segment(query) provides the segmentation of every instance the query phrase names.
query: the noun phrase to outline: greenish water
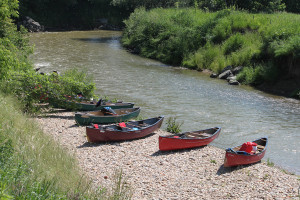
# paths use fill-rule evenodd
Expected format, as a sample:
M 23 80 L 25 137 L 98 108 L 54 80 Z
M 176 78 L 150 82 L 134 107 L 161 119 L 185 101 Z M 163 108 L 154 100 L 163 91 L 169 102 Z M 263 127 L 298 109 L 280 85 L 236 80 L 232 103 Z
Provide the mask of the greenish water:
M 105 31 L 84 31 L 82 32 L 38 33 L 31 34 L 31 41 L 35 46 L 35 53 L 32 57 L 35 67 L 41 67 L 40 71 L 47 72 L 54 70 L 63 71 L 70 68 L 86 69 L 87 73 L 92 74 L 97 87 L 97 94 L 119 99 L 128 102 L 133 102 L 142 108 L 141 116 L 146 117 L 151 117 L 163 115 L 167 118 L 171 116 L 184 123 L 182 127 L 183 131 L 197 130 L 217 126 L 222 128 L 221 134 L 211 145 L 222 148 L 236 146 L 246 141 L 251 141 L 266 135 L 269 139 L 268 149 L 264 160 L 269 159 L 277 165 L 300 175 L 300 101 L 266 94 L 245 86 L 231 86 L 220 80 L 210 78 L 202 73 L 190 70 L 168 66 L 156 61 L 140 57 L 129 53 L 121 47 L 120 40 L 121 32 Z M 167 126 L 164 124 L 163 129 Z

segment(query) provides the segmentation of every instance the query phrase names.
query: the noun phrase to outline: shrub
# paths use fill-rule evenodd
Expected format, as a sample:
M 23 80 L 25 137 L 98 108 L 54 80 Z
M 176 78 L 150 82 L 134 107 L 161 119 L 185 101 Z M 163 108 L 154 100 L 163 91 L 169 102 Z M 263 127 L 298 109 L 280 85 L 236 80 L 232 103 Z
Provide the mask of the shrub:
M 224 50 L 224 54 L 227 55 L 231 54 L 232 53 L 237 51 L 242 48 L 245 43 L 245 40 L 240 33 L 236 33 L 238 34 L 233 35 L 228 39 L 224 42 L 223 46 Z
M 8 94 L 12 93 L 17 96 L 23 106 L 24 111 L 29 112 L 34 112 L 38 110 L 36 103 L 43 102 L 48 102 L 54 104 L 62 104 L 66 101 L 66 96 L 76 97 L 79 92 L 87 99 L 94 97 L 95 84 L 91 81 L 91 77 L 89 77 L 83 72 L 76 70 L 70 70 L 61 75 L 54 73 L 48 75 L 43 75 L 36 73 L 32 71 L 26 72 L 14 72 L 10 73 L 5 82 L 2 82 L 2 91 Z
M 179 123 L 180 122 L 176 122 L 176 118 L 174 117 L 169 117 L 167 123 L 167 128 L 166 130 L 171 133 L 176 134 L 180 133 L 181 131 L 180 127 L 182 126 L 183 122 Z
M 242 71 L 238 74 L 237 79 L 238 81 L 242 83 L 247 84 L 257 85 L 263 82 L 263 80 L 264 72 L 265 72 L 263 67 L 261 66 L 256 66 L 254 67 L 244 67 Z

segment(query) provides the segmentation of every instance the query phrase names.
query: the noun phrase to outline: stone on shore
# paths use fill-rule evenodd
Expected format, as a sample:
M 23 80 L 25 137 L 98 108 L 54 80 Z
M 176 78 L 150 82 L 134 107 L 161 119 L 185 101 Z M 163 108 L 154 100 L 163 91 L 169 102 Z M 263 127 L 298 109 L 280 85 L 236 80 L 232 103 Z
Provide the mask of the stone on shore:
M 39 24 L 39 23 L 35 21 L 31 18 L 27 16 L 19 23 L 18 24 L 19 26 L 22 25 L 30 32 L 39 32 L 44 31 L 44 27 Z

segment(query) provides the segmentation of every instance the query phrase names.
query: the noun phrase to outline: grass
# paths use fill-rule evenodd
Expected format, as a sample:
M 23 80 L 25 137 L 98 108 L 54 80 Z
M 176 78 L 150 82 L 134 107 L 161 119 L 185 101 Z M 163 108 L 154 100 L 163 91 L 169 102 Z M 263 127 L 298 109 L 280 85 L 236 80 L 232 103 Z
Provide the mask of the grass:
M 166 131 L 171 132 L 169 133 L 177 134 L 181 132 L 180 126 L 181 127 L 183 123 L 184 122 L 177 122 L 176 119 L 177 121 L 176 117 L 169 117 L 167 121 L 167 126 Z
M 210 163 L 216 164 L 217 163 L 216 160 L 210 160 Z
M 274 163 L 269 160 L 271 159 L 267 159 L 267 166 L 272 167 L 274 167 L 275 164 Z
M 1 108 L 0 118 L 0 199 L 95 199 L 130 199 L 129 187 L 125 184 L 123 173 L 119 173 L 115 187 L 110 194 L 107 189 L 99 187 L 96 190 L 92 188 L 90 182 L 81 172 L 76 161 L 73 156 L 69 154 L 51 138 L 42 132 L 34 120 L 22 113 L 17 100 L 11 97 L 5 97 L 0 93 L 0 110 Z

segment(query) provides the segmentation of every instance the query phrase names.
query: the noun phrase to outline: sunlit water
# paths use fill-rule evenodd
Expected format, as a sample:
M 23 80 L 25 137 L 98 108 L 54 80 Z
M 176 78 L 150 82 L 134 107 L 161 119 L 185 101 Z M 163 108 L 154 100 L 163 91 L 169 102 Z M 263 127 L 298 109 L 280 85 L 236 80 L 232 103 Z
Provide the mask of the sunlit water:
M 35 46 L 35 52 L 32 58 L 36 67 L 40 67 L 42 72 L 50 72 L 55 69 L 61 72 L 71 68 L 85 69 L 87 73 L 93 75 L 97 88 L 97 94 L 119 99 L 128 102 L 133 102 L 142 108 L 141 117 L 153 117 L 161 115 L 168 117 L 177 117 L 177 122 L 183 122 L 182 131 L 197 130 L 217 126 L 222 128 L 221 135 L 210 144 L 223 149 L 230 147 L 265 136 L 269 138 L 268 149 L 264 160 L 269 159 L 277 165 L 297 174 L 300 174 L 300 101 L 291 99 L 269 95 L 245 86 L 229 86 L 223 80 L 213 79 L 202 73 L 190 70 L 168 66 L 156 61 L 140 57 L 129 53 L 121 47 L 120 41 L 121 32 L 103 31 L 89 31 L 83 32 L 39 33 L 31 34 L 31 41 Z M 166 122 L 162 128 L 166 128 Z

